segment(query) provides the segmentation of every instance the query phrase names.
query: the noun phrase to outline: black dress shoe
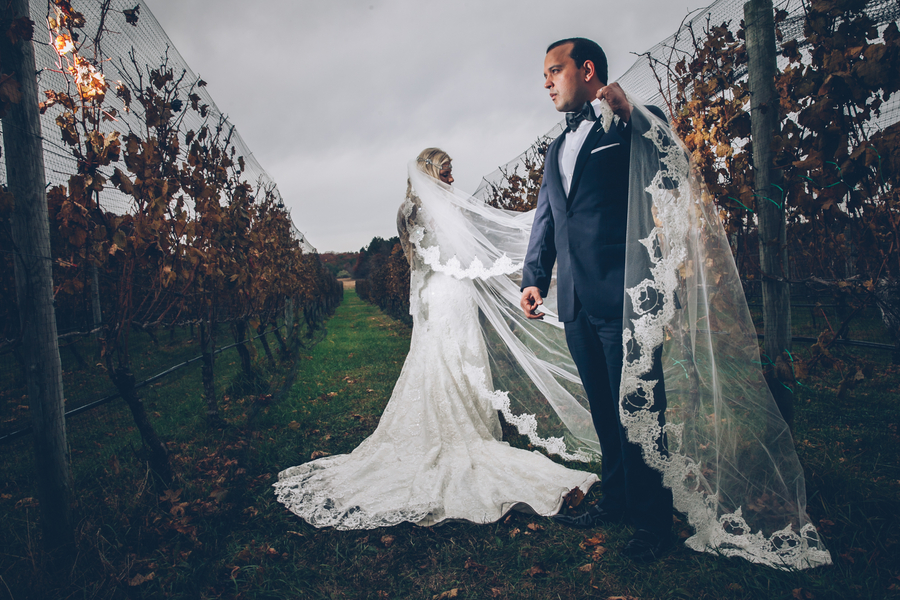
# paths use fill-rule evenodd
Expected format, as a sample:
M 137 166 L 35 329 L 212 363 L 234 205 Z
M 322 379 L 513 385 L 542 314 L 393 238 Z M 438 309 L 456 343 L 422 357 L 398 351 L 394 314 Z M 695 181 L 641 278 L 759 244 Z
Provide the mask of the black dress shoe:
M 586 512 L 576 517 L 562 514 L 553 515 L 552 519 L 558 523 L 566 526 L 581 529 L 585 529 L 612 524 L 621 523 L 624 516 L 620 513 L 613 513 L 595 505 L 590 507 Z
M 672 539 L 670 534 L 660 536 L 647 530 L 642 529 L 638 529 L 624 547 L 623 554 L 634 562 L 648 563 L 658 559 L 670 548 Z

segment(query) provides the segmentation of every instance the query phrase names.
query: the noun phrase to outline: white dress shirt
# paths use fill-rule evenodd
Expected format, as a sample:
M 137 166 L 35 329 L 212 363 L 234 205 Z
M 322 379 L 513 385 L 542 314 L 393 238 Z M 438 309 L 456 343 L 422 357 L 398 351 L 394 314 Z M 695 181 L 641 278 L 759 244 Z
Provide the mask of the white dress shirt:
M 598 123 L 597 121 L 588 121 L 584 119 L 575 131 L 569 131 L 564 134 L 564 138 L 560 145 L 558 154 L 559 166 L 564 192 L 568 194 L 573 176 L 577 157 L 581 149 L 586 138 L 591 130 L 591 127 Z M 591 103 L 594 110 L 595 116 L 600 114 L 599 108 L 601 101 L 600 99 L 594 99 Z

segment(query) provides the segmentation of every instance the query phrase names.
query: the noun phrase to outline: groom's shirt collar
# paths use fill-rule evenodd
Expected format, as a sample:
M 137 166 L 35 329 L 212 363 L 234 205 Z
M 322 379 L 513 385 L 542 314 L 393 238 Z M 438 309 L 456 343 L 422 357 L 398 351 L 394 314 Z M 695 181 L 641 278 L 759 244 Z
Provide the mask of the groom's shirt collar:
M 575 131 L 568 131 L 563 134 L 563 139 L 560 145 L 558 155 L 560 176 L 563 187 L 565 193 L 568 194 L 573 176 L 576 162 L 578 156 L 586 138 L 595 124 L 599 125 L 599 116 L 597 121 L 592 122 L 585 120 L 581 122 Z M 590 102 L 596 115 L 600 114 L 599 107 L 601 102 L 598 98 Z

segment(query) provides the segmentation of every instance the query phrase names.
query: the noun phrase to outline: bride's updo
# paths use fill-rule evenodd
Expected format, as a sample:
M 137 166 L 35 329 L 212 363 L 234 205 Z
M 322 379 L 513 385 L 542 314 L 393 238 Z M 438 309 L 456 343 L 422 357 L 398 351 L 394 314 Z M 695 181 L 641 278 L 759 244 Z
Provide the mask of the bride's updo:
M 417 156 L 416 165 L 419 170 L 448 186 L 453 182 L 451 171 L 451 157 L 444 151 L 438 148 L 426 148 Z M 414 196 L 411 183 L 408 179 L 407 196 L 409 197 Z
M 426 148 L 417 156 L 417 165 L 420 170 L 436 179 L 440 179 L 440 173 L 443 165 L 452 161 L 448 154 L 439 148 Z

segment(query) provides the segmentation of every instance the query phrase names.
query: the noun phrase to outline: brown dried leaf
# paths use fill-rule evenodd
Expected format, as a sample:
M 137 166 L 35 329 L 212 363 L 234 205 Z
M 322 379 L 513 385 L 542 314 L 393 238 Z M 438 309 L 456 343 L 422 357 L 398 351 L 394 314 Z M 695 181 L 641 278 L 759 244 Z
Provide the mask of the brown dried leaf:
M 168 489 L 160 498 L 160 502 L 169 502 L 173 503 L 178 500 L 183 490 L 176 490 Z
M 534 523 L 529 523 L 527 526 L 528 529 L 535 532 L 540 531 L 544 531 L 544 527 Z
M 0 80 L 0 101 L 5 102 L 16 104 L 22 101 L 22 95 L 19 84 L 12 76 L 3 74 Z
M 589 572 L 591 571 L 593 567 L 593 563 L 588 563 L 578 568 L 579 571 L 584 572 Z
M 155 578 L 155 572 L 152 572 L 147 575 L 141 575 L 139 574 L 128 580 L 128 585 L 134 587 L 142 584 Z
M 319 458 L 330 456 L 330 454 L 331 453 L 322 451 L 316 450 L 318 451 L 314 451 L 311 455 L 311 460 L 315 460 Z
M 542 575 L 546 575 L 546 571 L 545 571 L 540 567 L 536 565 L 526 571 L 525 574 L 534 577 Z
M 32 497 L 27 497 L 18 501 L 15 506 L 16 509 L 25 508 L 33 508 L 38 506 L 38 502 Z
M 7 35 L 11 44 L 17 44 L 19 40 L 33 40 L 33 35 L 34 23 L 29 17 L 20 17 L 12 20 L 7 31 Z
M 381 540 L 382 544 L 386 547 L 390 547 L 394 542 L 395 541 L 395 537 L 390 535 L 386 535 L 381 538 Z
M 437 594 L 432 597 L 432 600 L 443 600 L 451 598 L 458 598 L 458 588 L 454 588 L 444 592 L 440 594 Z
M 483 573 L 486 571 L 487 567 L 476 562 L 471 559 L 467 559 L 464 566 L 467 569 L 473 570 L 479 573 Z
M 125 9 L 122 11 L 126 19 L 126 22 L 133 26 L 137 26 L 138 22 L 139 15 L 140 9 L 140 5 L 137 5 L 133 8 L 129 9 Z
M 565 495 L 563 499 L 563 503 L 564 507 L 569 508 L 575 508 L 580 505 L 584 498 L 584 494 L 579 487 L 575 487 L 569 492 Z
M 606 547 L 600 546 L 596 546 L 593 550 L 591 554 L 591 560 L 595 562 L 599 560 L 607 551 Z
M 594 536 L 585 538 L 579 545 L 580 548 L 586 551 L 590 548 L 595 546 L 599 546 L 605 543 L 606 541 L 605 535 L 601 533 L 596 533 Z

